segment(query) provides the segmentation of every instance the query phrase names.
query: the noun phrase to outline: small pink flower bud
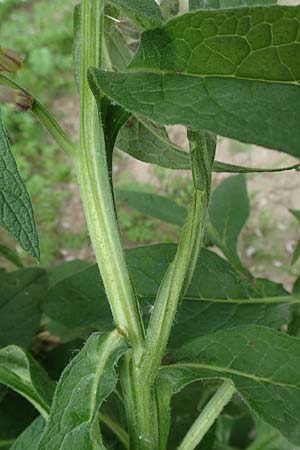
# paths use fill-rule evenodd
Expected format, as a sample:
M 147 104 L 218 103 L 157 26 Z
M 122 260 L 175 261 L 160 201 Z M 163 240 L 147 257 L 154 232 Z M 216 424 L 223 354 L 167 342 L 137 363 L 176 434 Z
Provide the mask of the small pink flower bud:
M 15 73 L 16 72 L 20 69 L 22 65 L 22 61 L 18 56 L 18 55 L 11 50 L 0 46 L 0 73 L 3 72 Z

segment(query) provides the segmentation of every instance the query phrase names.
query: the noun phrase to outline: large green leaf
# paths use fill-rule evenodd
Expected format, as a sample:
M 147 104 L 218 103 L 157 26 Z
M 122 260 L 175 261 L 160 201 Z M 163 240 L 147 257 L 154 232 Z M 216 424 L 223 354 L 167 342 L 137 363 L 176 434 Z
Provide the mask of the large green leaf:
M 31 343 L 33 337 L 40 325 L 42 310 L 42 303 L 46 297 L 47 293 L 47 279 L 45 271 L 41 269 L 30 268 L 32 269 L 23 269 L 8 273 L 0 271 L 0 348 L 12 344 L 28 347 Z
M 81 352 L 71 361 L 62 374 L 56 389 L 48 423 L 46 430 L 38 447 L 39 450 L 81 450 L 106 449 L 103 445 L 99 430 L 98 417 L 98 411 L 103 402 L 114 389 L 117 382 L 117 376 L 114 368 L 120 357 L 128 348 L 124 338 L 119 335 L 116 330 L 107 335 L 94 334 L 89 338 Z
M 273 7 L 240 8 L 233 10 L 201 10 L 174 18 L 159 28 L 145 32 L 142 36 L 141 46 L 126 73 L 111 73 L 91 68 L 89 75 L 96 85 L 114 100 L 135 114 L 144 116 L 163 124 L 172 124 L 181 123 L 193 129 L 206 129 L 224 136 L 284 151 L 294 155 L 299 155 L 299 144 L 300 132 L 297 124 L 300 111 L 300 89 L 297 83 L 300 78 L 299 54 L 300 50 L 297 33 L 299 24 L 300 7 L 271 6 Z
M 0 109 L 0 225 L 6 229 L 11 235 L 15 237 L 23 249 L 35 257 L 39 259 L 39 244 L 34 219 L 33 212 L 29 196 L 24 183 L 19 173 L 12 153 L 10 147 L 9 140 L 3 127 Z
M 30 426 L 22 433 L 13 445 L 10 450 L 37 450 L 40 440 L 45 428 L 45 422 L 42 417 L 38 417 L 38 418 L 34 420 Z
M 299 301 L 286 292 L 281 286 L 266 280 L 254 280 L 250 282 L 245 280 L 221 257 L 207 250 L 203 249 L 196 267 L 195 273 L 189 289 L 176 317 L 170 342 L 170 346 L 175 347 L 189 339 L 215 331 L 249 323 L 268 326 L 277 328 L 289 322 L 291 305 Z M 48 298 L 44 306 L 47 315 L 73 332 L 72 339 L 76 337 L 86 337 L 92 330 L 110 331 L 113 326 L 113 321 L 97 266 L 91 266 L 59 282 L 50 290 Z M 144 321 L 148 321 L 154 299 L 163 276 L 176 253 L 176 246 L 167 244 L 133 249 L 127 251 L 127 260 L 144 314 Z
M 41 366 L 33 359 L 31 355 L 27 353 L 20 348 L 15 346 L 9 346 L 0 350 L 0 384 L 3 384 L 17 392 L 25 398 L 45 417 L 47 416 L 53 393 L 54 386 Z
M 268 328 L 249 326 L 220 332 L 193 340 L 174 353 L 172 364 L 161 369 L 159 377 L 170 396 L 195 380 L 204 379 L 230 379 L 251 410 L 263 420 L 279 430 L 293 443 L 298 444 L 300 437 L 300 386 L 299 381 L 300 359 L 300 340 Z
M 132 0 L 108 0 L 111 4 L 121 9 L 125 13 L 132 18 L 136 24 L 142 28 L 148 28 L 159 25 L 163 20 L 161 12 L 155 0 L 138 0 L 140 1 Z

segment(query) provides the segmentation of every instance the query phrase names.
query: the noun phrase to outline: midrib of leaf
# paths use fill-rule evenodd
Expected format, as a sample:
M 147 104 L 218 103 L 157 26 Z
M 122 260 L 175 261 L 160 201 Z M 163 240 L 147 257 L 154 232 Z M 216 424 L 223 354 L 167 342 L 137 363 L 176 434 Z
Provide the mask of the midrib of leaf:
M 172 365 L 165 366 L 160 369 L 160 373 L 167 369 L 178 369 L 182 370 L 187 369 L 204 369 L 222 373 L 227 373 L 231 375 L 236 375 L 245 378 L 250 379 L 256 382 L 261 383 L 261 382 L 285 388 L 289 388 L 297 390 L 300 390 L 300 384 L 299 386 L 291 384 L 274 381 L 270 378 L 256 376 L 256 375 L 243 372 L 233 369 L 227 367 L 217 366 L 207 364 L 197 363 L 187 363 L 183 363 L 171 364 Z
M 298 86 L 300 84 L 300 80 L 298 81 L 271 80 L 262 79 L 258 78 L 252 78 L 240 76 L 237 76 L 233 74 L 228 75 L 224 74 L 220 75 L 216 74 L 201 74 L 185 72 L 178 72 L 162 70 L 155 68 L 150 68 L 148 69 L 143 67 L 142 70 L 138 68 L 131 68 L 129 65 L 127 73 L 136 73 L 140 74 L 147 73 L 152 73 L 157 74 L 163 76 L 184 76 L 193 78 L 206 79 L 216 78 L 219 79 L 228 79 L 241 80 L 253 82 L 258 82 L 272 84 L 279 84 L 294 85 Z
M 245 298 L 234 299 L 210 298 L 194 296 L 185 296 L 183 300 L 196 301 L 209 302 L 214 303 L 237 304 L 263 304 L 267 303 L 270 304 L 283 303 L 296 304 L 300 303 L 300 299 L 294 298 L 287 296 L 270 297 L 256 298 L 250 298 L 245 297 Z

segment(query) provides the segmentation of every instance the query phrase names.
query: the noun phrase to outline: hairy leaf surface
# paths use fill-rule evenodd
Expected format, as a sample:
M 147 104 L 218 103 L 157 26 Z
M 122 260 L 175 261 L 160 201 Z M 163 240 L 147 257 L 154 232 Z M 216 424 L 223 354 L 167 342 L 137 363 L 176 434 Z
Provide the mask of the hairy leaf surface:
M 300 89 L 297 85 L 300 78 L 300 67 L 298 63 L 300 52 L 298 32 L 300 12 L 300 7 L 271 7 L 241 8 L 234 10 L 202 10 L 176 17 L 157 29 L 143 33 L 140 48 L 126 73 L 112 73 L 94 69 L 90 69 L 90 76 L 105 93 L 133 113 L 147 117 L 159 123 L 168 124 L 181 123 L 193 129 L 206 129 L 224 136 L 284 151 L 294 155 L 299 155 L 299 139 L 297 122 L 300 111 Z
M 0 225 L 6 229 L 19 243 L 23 249 L 34 257 L 39 258 L 39 244 L 34 219 L 33 212 L 30 199 L 24 183 L 18 171 L 10 146 L 8 138 L 3 126 L 0 112 Z
M 22 395 L 26 399 L 45 417 L 47 416 L 53 393 L 54 387 L 52 383 L 49 379 L 43 368 L 34 360 L 32 356 L 16 346 L 9 346 L 0 350 L 0 383 L 5 385 Z
M 10 344 L 15 344 L 24 347 L 28 347 L 40 325 L 42 310 L 42 303 L 45 299 L 47 294 L 47 279 L 45 271 L 41 269 L 29 268 L 31 269 L 23 269 L 8 273 L 0 271 L 0 348 Z
M 46 430 L 38 447 L 39 450 L 84 450 L 105 449 L 100 434 L 98 420 L 98 411 L 102 403 L 115 388 L 117 381 L 117 376 L 114 368 L 120 357 L 129 347 L 116 330 L 107 335 L 93 334 L 87 341 L 80 353 L 71 361 L 62 374 L 56 389 L 48 423 Z
M 298 444 L 300 437 L 299 427 L 300 415 L 300 385 L 299 381 L 300 359 L 300 340 L 267 328 L 252 326 L 248 326 L 220 332 L 194 340 L 184 346 L 175 353 L 173 359 L 174 364 L 161 369 L 160 378 L 171 395 L 193 381 L 201 379 L 230 379 L 251 410 L 263 420 L 279 430 L 293 443 Z

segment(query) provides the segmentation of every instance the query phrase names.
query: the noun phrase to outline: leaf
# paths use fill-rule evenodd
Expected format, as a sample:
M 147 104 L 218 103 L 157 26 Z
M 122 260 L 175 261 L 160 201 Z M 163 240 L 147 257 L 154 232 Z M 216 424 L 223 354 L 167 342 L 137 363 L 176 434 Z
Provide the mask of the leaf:
M 89 267 L 73 273 L 60 280 L 49 289 L 47 299 L 43 306 L 45 314 L 52 319 L 65 327 L 72 332 L 70 338 L 72 340 L 79 337 L 87 337 L 95 330 L 110 331 L 113 329 L 113 320 L 97 265 L 93 265 Z
M 159 25 L 163 19 L 159 7 L 155 1 L 156 0 L 138 0 L 140 1 L 132 0 L 109 0 L 111 4 L 119 8 L 127 15 L 140 27 L 144 29 Z
M 190 157 L 189 153 L 184 151 L 179 147 L 170 141 L 166 129 L 162 126 L 143 118 L 131 117 L 120 130 L 116 143 L 116 147 L 137 159 L 144 162 L 155 164 L 162 167 L 179 170 L 186 170 L 191 168 L 190 163 Z M 296 170 L 300 168 L 300 163 L 280 168 L 255 168 L 234 165 L 218 161 L 214 161 L 213 172 L 242 173 L 249 173 L 280 172 L 288 170 Z
M 299 447 L 295 448 L 295 446 L 288 442 L 286 438 L 284 438 L 280 432 L 266 424 L 261 421 L 257 420 L 256 423 L 256 437 L 254 442 L 246 450 L 299 450 Z
M 39 244 L 34 219 L 33 212 L 29 196 L 24 183 L 20 176 L 13 156 L 10 147 L 9 140 L 3 127 L 0 110 L 0 225 L 6 229 L 12 236 L 14 236 L 24 250 L 39 260 Z
M 244 175 L 236 175 L 228 178 L 221 182 L 213 192 L 209 209 L 209 221 L 208 230 L 209 236 L 213 241 L 224 253 L 229 260 L 234 259 L 238 259 L 237 250 L 237 243 L 239 235 L 249 216 L 250 212 L 250 207 L 247 192 L 246 179 Z
M 31 343 L 33 337 L 40 326 L 42 310 L 42 302 L 46 299 L 47 283 L 47 279 L 45 271 L 41 269 L 29 268 L 8 273 L 0 271 L 0 348 L 10 344 L 15 344 L 24 347 L 28 347 Z
M 117 382 L 117 376 L 114 368 L 122 354 L 124 354 L 129 347 L 116 330 L 107 335 L 94 334 L 90 337 L 81 351 L 69 364 L 64 371 L 57 386 L 46 430 L 38 447 L 39 450 L 81 450 L 104 449 L 98 426 L 98 411 L 103 402 L 114 389 Z
M 177 315 L 170 341 L 169 346 L 173 348 L 192 338 L 219 330 L 244 325 L 249 323 L 277 328 L 290 321 L 290 310 L 293 304 L 299 301 L 284 290 L 282 286 L 266 280 L 253 280 L 249 282 L 236 272 L 233 267 L 222 258 L 213 252 L 203 249 L 197 264 L 192 282 Z M 97 266 L 93 265 L 65 279 L 50 289 L 49 295 L 44 307 L 45 312 L 49 317 L 65 326 L 69 330 L 75 330 L 72 339 L 79 337 L 86 337 L 93 330 L 110 331 L 113 327 L 113 321 Z M 164 244 L 127 250 L 126 254 L 128 264 L 143 311 L 143 318 L 147 324 L 155 297 L 163 276 L 176 253 L 176 245 Z
M 14 266 L 18 268 L 22 268 L 23 266 L 23 264 L 18 254 L 5 245 L 1 244 L 0 245 L 0 255 L 4 257 L 7 261 L 11 262 Z
M 165 387 L 168 385 L 169 395 L 179 391 L 185 386 L 194 381 L 202 379 L 228 379 L 232 380 L 237 390 L 250 408 L 255 413 L 265 422 L 276 428 L 293 443 L 298 444 L 300 437 L 299 425 L 300 417 L 300 387 L 299 383 L 300 357 L 300 340 L 268 328 L 249 326 L 220 332 L 191 341 L 176 352 L 172 360 L 174 364 L 162 368 L 159 376 Z
M 13 443 L 23 431 L 36 417 L 36 411 L 26 400 L 14 392 L 3 387 L 2 388 L 4 392 L 3 398 L 0 401 L 0 446 L 1 450 L 6 449 L 10 449 Z
M 43 432 L 45 428 L 45 422 L 42 417 L 38 417 L 19 437 L 13 445 L 10 450 L 38 450 L 38 445 L 40 441 Z
M 120 189 L 116 191 L 117 199 L 121 201 L 128 206 L 136 209 L 146 216 L 151 216 L 163 221 L 181 226 L 183 226 L 187 212 L 186 208 L 180 206 L 175 202 L 164 197 L 149 193 L 143 192 L 123 190 Z
M 227 9 L 239 7 L 244 6 L 261 6 L 276 5 L 278 0 L 190 0 L 190 10 L 205 9 Z
M 104 40 L 106 48 L 106 55 L 109 59 L 109 65 L 104 57 L 104 67 L 108 65 L 112 66 L 106 68 L 110 69 L 117 71 L 121 71 L 125 70 L 128 64 L 132 57 L 132 54 L 124 36 L 121 29 L 115 24 L 111 24 L 109 19 L 105 17 Z
M 300 131 L 297 125 L 300 111 L 300 89 L 297 83 L 300 78 L 300 67 L 297 62 L 300 49 L 297 36 L 300 12 L 300 7 L 272 6 L 274 7 L 240 8 L 233 10 L 202 10 L 176 17 L 159 28 L 143 33 L 139 50 L 125 73 L 104 72 L 96 68 L 90 69 L 89 76 L 99 88 L 115 101 L 136 115 L 140 115 L 163 124 L 175 124 L 180 123 L 192 129 L 205 129 L 223 136 L 287 152 L 295 156 L 299 155 L 299 145 Z
M 43 417 L 47 417 L 52 398 L 53 390 L 53 385 L 43 368 L 34 360 L 32 356 L 17 346 L 9 346 L 0 350 L 0 382 L 10 388 L 17 392 L 25 398 L 41 413 Z
M 251 283 L 242 278 L 223 258 L 208 250 L 202 249 L 190 286 L 178 311 L 169 342 L 169 348 L 174 348 L 195 337 L 205 335 L 221 329 L 230 329 L 241 325 L 254 324 L 277 328 L 290 321 L 291 311 L 294 302 L 298 303 L 299 299 L 292 297 L 279 285 L 267 280 L 259 279 L 255 280 Z M 146 323 L 152 310 L 152 303 L 162 278 L 176 251 L 176 245 L 165 244 L 131 250 L 127 254 L 127 259 L 137 293 L 143 308 L 143 316 Z

